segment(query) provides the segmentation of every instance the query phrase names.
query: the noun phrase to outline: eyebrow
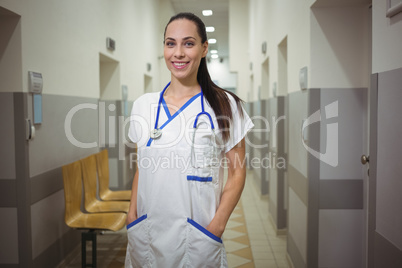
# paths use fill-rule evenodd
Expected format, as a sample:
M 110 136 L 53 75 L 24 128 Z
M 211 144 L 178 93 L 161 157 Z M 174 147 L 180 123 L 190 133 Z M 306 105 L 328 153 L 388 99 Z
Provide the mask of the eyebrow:
M 183 40 L 187 40 L 192 39 L 197 40 L 195 37 L 189 36 L 188 37 L 184 37 Z M 171 40 L 175 41 L 175 39 L 171 37 L 168 37 L 164 40 Z

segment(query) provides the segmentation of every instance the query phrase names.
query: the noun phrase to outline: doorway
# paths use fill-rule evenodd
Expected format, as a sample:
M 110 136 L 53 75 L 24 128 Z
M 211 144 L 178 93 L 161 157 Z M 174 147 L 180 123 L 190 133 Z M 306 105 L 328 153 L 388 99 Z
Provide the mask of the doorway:
M 287 86 L 288 78 L 288 52 L 287 37 L 285 37 L 280 43 L 278 46 L 278 96 L 286 96 L 288 92 L 288 84 Z
M 122 100 L 122 92 L 120 84 L 120 65 L 118 61 L 101 53 L 99 55 L 99 85 L 100 89 L 99 112 L 99 147 L 108 149 L 109 153 L 109 168 L 110 176 L 109 185 L 111 189 L 123 189 L 126 181 L 123 175 L 124 160 L 119 160 L 119 154 L 116 149 L 121 142 L 121 130 L 118 125 L 119 118 L 122 114 L 123 101 Z
M 262 63 L 261 74 L 261 95 L 261 99 L 269 99 L 270 96 L 269 87 L 270 80 L 269 75 L 269 60 L 268 58 Z
M 22 48 L 20 16 L 4 8 L 0 7 L 0 60 L 0 79 L 1 83 L 0 92 L 21 92 L 23 87 L 22 82 Z
M 146 74 L 144 76 L 144 93 L 148 93 L 153 92 L 152 77 Z

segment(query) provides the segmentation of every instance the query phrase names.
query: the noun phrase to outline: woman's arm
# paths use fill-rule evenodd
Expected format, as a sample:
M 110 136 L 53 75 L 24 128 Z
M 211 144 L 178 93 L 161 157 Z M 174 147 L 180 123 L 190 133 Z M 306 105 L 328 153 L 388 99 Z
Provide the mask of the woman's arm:
M 225 229 L 227 223 L 231 214 L 236 206 L 239 200 L 245 184 L 246 173 L 246 169 L 244 161 L 245 155 L 245 142 L 244 137 L 241 142 L 225 154 L 228 160 L 228 176 L 226 184 L 223 191 L 220 204 L 214 217 L 211 222 L 206 229 L 215 235 L 221 237 Z
M 137 166 L 133 181 L 132 185 L 131 198 L 129 209 L 127 216 L 126 223 L 127 225 L 137 219 L 137 199 L 138 183 L 139 171 L 138 173 L 138 168 Z

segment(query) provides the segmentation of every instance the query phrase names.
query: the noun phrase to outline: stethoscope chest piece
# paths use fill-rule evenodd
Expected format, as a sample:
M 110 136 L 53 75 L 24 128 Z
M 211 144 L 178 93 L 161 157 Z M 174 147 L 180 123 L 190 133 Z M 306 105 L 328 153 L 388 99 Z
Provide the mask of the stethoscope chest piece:
M 160 129 L 154 128 L 156 129 L 151 130 L 150 134 L 150 138 L 155 139 L 156 139 L 160 138 L 162 134 L 162 130 Z

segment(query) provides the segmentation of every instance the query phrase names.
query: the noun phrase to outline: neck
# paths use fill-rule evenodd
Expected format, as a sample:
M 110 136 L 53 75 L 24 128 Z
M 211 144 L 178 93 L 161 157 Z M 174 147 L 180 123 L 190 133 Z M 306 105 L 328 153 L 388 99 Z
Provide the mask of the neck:
M 171 83 L 165 92 L 165 96 L 183 97 L 191 95 L 192 96 L 200 92 L 201 90 L 200 85 L 199 85 L 197 80 L 187 81 L 179 80 L 172 77 Z

